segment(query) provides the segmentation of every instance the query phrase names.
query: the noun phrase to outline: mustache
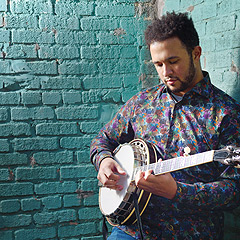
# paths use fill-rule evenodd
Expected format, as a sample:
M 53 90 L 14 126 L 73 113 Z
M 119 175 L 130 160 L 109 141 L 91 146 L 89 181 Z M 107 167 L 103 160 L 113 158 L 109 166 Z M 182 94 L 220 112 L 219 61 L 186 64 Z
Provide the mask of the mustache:
M 174 76 L 167 76 L 169 77 L 164 77 L 163 81 L 164 80 L 166 82 L 172 80 L 179 80 L 179 78 Z

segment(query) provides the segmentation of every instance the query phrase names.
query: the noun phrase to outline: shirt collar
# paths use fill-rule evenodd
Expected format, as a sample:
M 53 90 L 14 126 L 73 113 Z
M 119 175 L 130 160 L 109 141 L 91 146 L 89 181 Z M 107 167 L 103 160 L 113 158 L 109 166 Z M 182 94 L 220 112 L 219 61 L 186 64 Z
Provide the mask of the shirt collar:
M 192 96 L 193 92 L 194 92 L 204 97 L 209 98 L 211 96 L 212 90 L 212 86 L 208 72 L 204 71 L 203 72 L 203 76 L 204 76 L 202 80 L 195 85 L 190 91 L 185 94 L 185 96 Z M 165 85 L 164 86 L 161 90 L 162 93 L 168 93 L 168 91 Z
M 194 92 L 204 97 L 209 98 L 211 96 L 212 90 L 212 86 L 208 72 L 204 71 L 203 72 L 203 76 L 204 76 L 202 80 L 199 82 L 187 93 L 185 94 L 188 95 L 188 94 L 192 95 L 193 91 Z

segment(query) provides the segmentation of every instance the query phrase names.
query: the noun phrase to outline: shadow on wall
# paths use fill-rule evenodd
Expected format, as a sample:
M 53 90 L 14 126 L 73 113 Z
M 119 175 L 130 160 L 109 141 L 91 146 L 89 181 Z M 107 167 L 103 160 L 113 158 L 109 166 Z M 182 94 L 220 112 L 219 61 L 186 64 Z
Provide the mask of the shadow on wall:
M 237 84 L 236 82 L 235 88 L 233 88 L 230 95 L 236 100 L 240 103 L 240 49 L 237 49 L 235 53 L 234 51 L 235 57 L 235 61 L 232 61 L 231 70 L 233 72 L 237 74 L 236 78 Z M 239 45 L 240 47 L 240 42 Z

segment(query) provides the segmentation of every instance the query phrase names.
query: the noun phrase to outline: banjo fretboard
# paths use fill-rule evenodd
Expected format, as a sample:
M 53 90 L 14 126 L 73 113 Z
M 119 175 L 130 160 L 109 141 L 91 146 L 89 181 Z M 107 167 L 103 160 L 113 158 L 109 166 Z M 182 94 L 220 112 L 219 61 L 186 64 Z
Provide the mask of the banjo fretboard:
M 195 166 L 213 161 L 214 154 L 214 150 L 187 156 L 183 156 L 166 160 L 162 161 L 158 161 L 158 162 L 147 165 L 144 165 L 140 167 L 135 168 L 132 178 L 132 181 L 135 177 L 136 173 L 140 170 L 142 171 L 153 170 L 154 174 L 158 175 L 179 170 L 186 168 Z
M 153 145 L 141 139 L 135 139 L 130 142 L 119 146 L 114 152 L 114 158 L 126 172 L 126 176 L 120 178 L 123 189 L 122 191 L 116 191 L 107 187 L 101 187 L 100 190 L 99 205 L 102 212 L 112 226 L 123 225 L 127 225 L 135 223 L 137 219 L 135 212 L 135 207 L 133 201 L 132 193 L 136 193 L 138 203 L 140 216 L 145 210 L 150 200 L 152 194 L 137 187 L 134 183 L 135 176 L 139 170 L 144 172 L 148 170 L 153 170 L 154 175 L 158 175 L 176 171 L 186 168 L 216 161 L 228 166 L 225 170 L 230 166 L 236 167 L 240 167 L 240 148 L 229 146 L 223 149 L 209 151 L 192 155 L 188 155 L 190 151 L 189 147 L 184 148 L 184 156 L 161 161 L 157 161 L 157 148 Z

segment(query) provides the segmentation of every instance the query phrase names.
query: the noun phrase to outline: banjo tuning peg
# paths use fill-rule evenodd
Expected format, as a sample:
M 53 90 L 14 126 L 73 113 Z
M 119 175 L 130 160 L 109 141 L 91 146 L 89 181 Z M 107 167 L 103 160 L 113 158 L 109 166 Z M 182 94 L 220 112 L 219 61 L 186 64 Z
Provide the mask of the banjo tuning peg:
M 231 145 L 229 146 L 228 146 L 225 148 L 231 152 L 231 153 L 235 151 L 234 150 L 235 148 Z

